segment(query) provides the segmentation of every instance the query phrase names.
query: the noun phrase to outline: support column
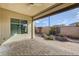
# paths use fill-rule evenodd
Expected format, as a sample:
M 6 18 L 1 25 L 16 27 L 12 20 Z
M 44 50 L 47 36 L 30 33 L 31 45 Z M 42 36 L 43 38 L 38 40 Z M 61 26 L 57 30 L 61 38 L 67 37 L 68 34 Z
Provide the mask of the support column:
M 33 39 L 33 19 L 32 17 L 31 26 L 31 39 Z
M 33 21 L 33 17 L 32 19 L 31 24 L 31 39 L 34 39 L 35 37 L 35 29 Z

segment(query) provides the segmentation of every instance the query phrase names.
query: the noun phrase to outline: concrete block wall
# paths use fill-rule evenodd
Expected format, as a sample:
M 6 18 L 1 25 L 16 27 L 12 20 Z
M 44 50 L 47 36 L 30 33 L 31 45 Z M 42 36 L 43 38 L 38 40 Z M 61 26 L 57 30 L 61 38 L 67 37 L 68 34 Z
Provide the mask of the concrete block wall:
M 64 35 L 72 37 L 79 38 L 79 27 L 71 26 L 63 26 L 65 27 L 60 27 L 60 35 Z

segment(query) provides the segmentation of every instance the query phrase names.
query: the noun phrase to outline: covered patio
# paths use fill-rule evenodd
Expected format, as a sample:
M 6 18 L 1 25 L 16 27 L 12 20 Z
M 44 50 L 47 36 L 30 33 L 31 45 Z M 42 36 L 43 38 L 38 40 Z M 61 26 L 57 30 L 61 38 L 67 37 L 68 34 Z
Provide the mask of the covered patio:
M 62 42 L 54 40 L 46 40 L 43 38 L 35 35 L 35 26 L 34 21 L 46 17 L 50 15 L 54 15 L 68 10 L 75 8 L 79 6 L 79 4 L 71 3 L 45 3 L 46 4 L 42 3 L 22 3 L 24 4 L 20 3 L 19 4 L 17 3 L 10 3 L 12 4 L 6 3 L 1 3 L 0 6 L 0 45 L 1 43 L 0 50 L 0 55 L 24 55 L 22 56 L 27 55 L 79 55 L 78 51 L 79 52 L 78 48 L 79 50 L 79 44 L 71 42 Z M 15 20 L 12 20 L 13 19 Z M 64 44 L 65 43 L 67 44 Z

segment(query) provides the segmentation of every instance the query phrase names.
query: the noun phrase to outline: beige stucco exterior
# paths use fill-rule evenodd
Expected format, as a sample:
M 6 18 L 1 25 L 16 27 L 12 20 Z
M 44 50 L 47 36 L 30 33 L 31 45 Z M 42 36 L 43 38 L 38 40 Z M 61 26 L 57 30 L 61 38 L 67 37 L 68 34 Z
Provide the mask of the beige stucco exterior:
M 20 19 L 27 20 L 28 22 L 28 33 L 27 34 L 30 39 L 31 37 L 31 30 L 32 26 L 31 28 L 32 20 L 32 18 L 28 16 L 21 14 L 17 13 L 4 9 L 0 8 L 0 44 L 9 38 L 11 33 L 10 28 L 10 20 L 11 18 Z M 34 28 L 33 27 L 33 29 L 34 29 Z M 34 35 L 34 32 L 33 33 Z

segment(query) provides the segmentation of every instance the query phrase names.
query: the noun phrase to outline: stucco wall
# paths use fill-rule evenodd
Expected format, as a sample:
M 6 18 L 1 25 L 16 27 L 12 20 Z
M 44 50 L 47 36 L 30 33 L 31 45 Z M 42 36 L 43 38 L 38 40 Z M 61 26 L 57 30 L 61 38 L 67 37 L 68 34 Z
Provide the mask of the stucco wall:
M 0 43 L 1 43 L 9 38 L 11 33 L 9 32 L 11 32 L 10 29 L 10 19 L 13 18 L 18 19 L 27 20 L 28 22 L 28 34 L 27 32 L 29 39 L 31 36 L 31 22 L 32 18 L 28 16 L 17 13 L 7 10 L 0 8 Z
M 63 35 L 69 36 L 77 38 L 79 38 L 79 27 L 70 26 L 66 26 L 64 27 L 60 27 L 60 34 Z

